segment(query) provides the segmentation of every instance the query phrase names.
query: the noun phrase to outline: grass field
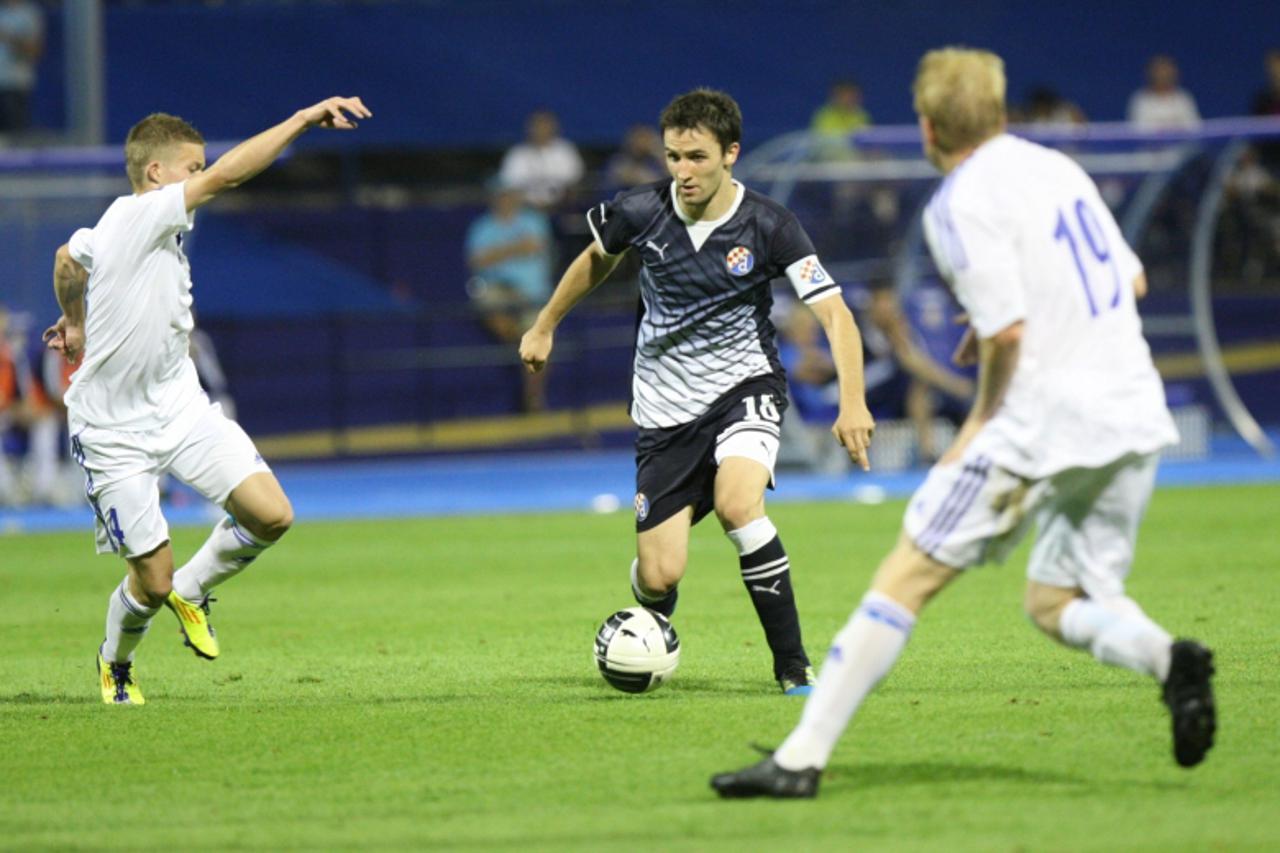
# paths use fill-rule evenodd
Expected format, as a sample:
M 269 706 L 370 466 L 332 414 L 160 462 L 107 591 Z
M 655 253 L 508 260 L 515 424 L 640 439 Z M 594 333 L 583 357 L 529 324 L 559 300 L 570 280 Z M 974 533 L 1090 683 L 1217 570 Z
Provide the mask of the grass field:
M 867 704 L 837 751 L 818 802 L 720 802 L 707 787 L 708 775 L 754 759 L 747 742 L 777 743 L 795 721 L 803 703 L 776 693 L 761 636 L 728 545 L 711 522 L 696 529 L 677 619 L 684 655 L 673 683 L 653 694 L 630 696 L 609 689 L 593 669 L 590 643 L 600 620 L 629 601 L 625 572 L 632 553 L 629 516 L 562 515 L 310 524 L 302 519 L 281 545 L 221 590 L 214 614 L 224 653 L 216 663 L 202 662 L 181 647 L 171 615 L 162 612 L 137 658 L 145 708 L 102 707 L 92 665 L 108 593 L 123 571 L 118 562 L 92 556 L 90 533 L 0 538 L 0 848 L 349 849 L 357 848 L 798 850 L 823 849 L 1045 850 L 1274 849 L 1280 844 L 1280 742 L 1277 738 L 1277 486 L 1164 489 L 1152 502 L 1130 590 L 1173 633 L 1199 637 L 1217 650 L 1220 726 L 1218 745 L 1200 769 L 1182 771 L 1170 757 L 1167 717 L 1153 683 L 1056 647 L 1033 631 L 1019 612 L 1025 546 L 1004 568 L 986 568 L 957 584 L 924 615 L 899 666 Z M 895 536 L 903 505 L 784 504 L 771 509 L 790 551 L 810 652 L 819 659 Z M 205 530 L 174 531 L 180 559 L 198 546 Z

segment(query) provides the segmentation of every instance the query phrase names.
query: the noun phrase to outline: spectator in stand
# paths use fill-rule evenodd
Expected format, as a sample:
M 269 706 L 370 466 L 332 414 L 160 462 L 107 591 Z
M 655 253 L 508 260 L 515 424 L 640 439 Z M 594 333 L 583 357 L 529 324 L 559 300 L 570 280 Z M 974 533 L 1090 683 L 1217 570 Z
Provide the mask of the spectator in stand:
M 918 462 L 933 463 L 941 453 L 933 428 L 933 419 L 940 406 L 939 394 L 954 401 L 970 401 L 975 390 L 971 380 L 936 362 L 908 321 L 895 291 L 890 287 L 849 286 L 846 291 L 862 335 L 866 400 L 874 416 L 883 419 L 907 417 L 914 427 Z M 802 421 L 829 424 L 838 403 L 834 365 L 829 348 L 812 313 L 795 306 L 783 312 L 779 324 L 779 357 L 787 373 L 789 389 Z
M 555 114 L 549 110 L 539 110 L 529 116 L 526 123 L 526 140 L 514 146 L 506 153 L 501 166 L 500 177 L 507 185 L 523 190 L 527 202 L 545 211 L 557 208 L 583 178 L 584 165 L 575 144 L 560 136 L 559 122 Z
M 810 124 L 810 131 L 819 138 L 819 154 L 822 159 L 848 159 L 854 152 L 850 139 L 851 135 L 871 125 L 871 117 L 863 107 L 863 95 L 860 86 L 851 79 L 841 79 L 831 84 L 827 101 L 813 114 Z
M 1274 48 L 1265 53 L 1265 67 L 1267 78 L 1267 84 L 1256 93 L 1252 104 L 1251 113 L 1256 116 L 1280 116 L 1280 48 Z
M 1185 130 L 1199 127 L 1201 120 L 1195 100 L 1188 92 L 1179 86 L 1179 70 L 1173 59 L 1166 55 L 1155 55 L 1149 62 L 1147 68 L 1147 85 L 1137 91 L 1131 96 L 1128 107 L 1128 121 L 1140 129 L 1149 130 Z
M 19 501 L 18 481 L 9 462 L 12 434 L 20 404 L 18 394 L 17 367 L 8 333 L 9 317 L 6 307 L 0 306 L 0 507 L 17 505 Z
M 1268 51 L 1265 57 L 1265 66 L 1268 83 L 1256 93 L 1251 106 L 1251 113 L 1256 116 L 1280 117 L 1280 48 L 1275 48 Z M 1280 142 L 1271 141 L 1258 144 L 1257 149 L 1261 163 L 1275 178 L 1280 179 Z
M 664 151 L 661 138 L 655 129 L 648 125 L 641 124 L 630 127 L 619 151 L 610 158 L 605 167 L 605 189 L 611 191 L 625 189 L 669 178 L 665 163 Z
M 1028 94 L 1025 110 L 1022 121 L 1030 126 L 1040 128 L 1060 128 L 1084 124 L 1086 119 L 1081 109 L 1075 104 L 1062 97 L 1056 90 L 1049 86 L 1041 85 L 1032 88 Z
M 30 125 L 30 102 L 36 79 L 36 67 L 44 47 L 44 25 L 42 12 L 38 4 L 29 0 L 0 0 L 0 135 L 26 131 Z
M 58 412 L 32 367 L 28 352 L 31 342 L 27 330 L 26 315 L 13 316 L 0 305 L 0 506 L 29 503 L 48 504 L 58 503 L 61 420 Z M 10 464 L 10 454 L 18 464 Z
M 38 360 L 40 367 L 38 381 L 33 384 L 33 397 L 38 400 L 45 416 L 29 434 L 29 447 L 33 498 L 38 502 L 60 506 L 79 505 L 82 499 L 83 489 L 80 470 L 70 462 L 66 452 L 67 430 L 67 412 L 63 397 L 79 364 L 70 362 L 60 353 L 47 349 L 41 342 L 40 353 L 33 360 L 33 365 Z
M 500 175 L 490 183 L 490 210 L 469 226 L 466 241 L 467 264 L 473 276 L 466 286 L 486 329 L 503 344 L 517 344 L 551 291 L 552 230 L 547 215 L 526 205 L 524 192 Z M 545 372 L 531 373 L 518 366 L 522 378 L 522 408 L 526 411 L 539 411 L 545 408 Z

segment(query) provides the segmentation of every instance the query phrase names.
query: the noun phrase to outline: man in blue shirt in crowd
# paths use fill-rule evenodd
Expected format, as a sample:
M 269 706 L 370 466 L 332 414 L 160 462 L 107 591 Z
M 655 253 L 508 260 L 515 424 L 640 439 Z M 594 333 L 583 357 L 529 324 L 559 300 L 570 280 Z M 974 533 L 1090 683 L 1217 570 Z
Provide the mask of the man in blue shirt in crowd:
M 468 283 L 468 293 L 475 302 L 485 326 L 500 342 L 516 344 L 532 322 L 538 307 L 548 298 L 551 288 L 552 233 L 548 218 L 542 213 L 527 206 L 522 191 L 496 177 L 491 184 L 490 210 L 470 225 L 466 240 L 467 262 L 473 277 Z M 545 408 L 545 374 L 523 372 L 522 405 L 525 411 L 537 411 Z

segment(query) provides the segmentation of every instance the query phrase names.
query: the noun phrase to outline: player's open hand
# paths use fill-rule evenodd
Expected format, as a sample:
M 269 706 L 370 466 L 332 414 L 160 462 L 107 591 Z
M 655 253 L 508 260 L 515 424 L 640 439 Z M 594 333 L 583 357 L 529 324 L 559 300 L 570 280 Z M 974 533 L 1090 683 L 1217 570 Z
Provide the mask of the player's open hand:
M 74 364 L 78 362 L 83 352 L 85 336 L 83 328 L 67 324 L 66 316 L 60 316 L 55 324 L 44 331 L 42 338 L 48 348 L 62 353 L 69 363 Z
M 839 443 L 846 449 L 851 459 L 865 471 L 870 471 L 869 447 L 875 427 L 874 419 L 863 404 L 855 410 L 850 411 L 842 408 L 831 430 Z
M 364 105 L 359 97 L 331 97 L 301 111 L 302 117 L 309 127 L 319 126 L 330 129 L 353 130 L 358 126 L 356 119 L 368 118 L 372 116 L 371 111 Z
M 519 356 L 531 374 L 539 372 L 546 366 L 553 344 L 553 333 L 535 325 L 522 336 L 519 348 Z

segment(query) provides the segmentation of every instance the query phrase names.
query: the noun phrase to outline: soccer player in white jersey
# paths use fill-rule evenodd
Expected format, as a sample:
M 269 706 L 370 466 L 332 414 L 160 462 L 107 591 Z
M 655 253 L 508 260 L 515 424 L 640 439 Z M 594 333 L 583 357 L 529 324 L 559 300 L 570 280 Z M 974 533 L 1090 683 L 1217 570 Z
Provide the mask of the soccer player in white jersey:
M 294 514 L 285 493 L 245 432 L 210 401 L 199 385 L 188 342 L 192 327 L 192 279 L 181 241 L 194 228 L 194 210 L 267 168 L 290 143 L 311 127 L 355 129 L 357 120 L 372 115 L 359 99 L 334 97 L 295 113 L 292 117 L 238 145 L 206 170 L 204 140 L 194 128 L 177 117 L 153 113 L 132 128 L 125 144 L 126 169 L 134 193 L 116 199 L 93 228 L 80 229 L 55 254 L 54 287 L 63 316 L 44 334 L 49 346 L 79 364 L 66 395 L 72 455 L 85 471 L 87 496 L 96 514 L 97 551 L 122 556 L 129 572 L 109 597 L 105 638 L 96 657 L 103 701 L 109 704 L 142 704 L 145 700 L 132 671 L 133 653 L 162 604 L 174 610 L 185 641 L 200 658 L 215 659 L 220 650 L 208 617 L 209 591 L 241 571 L 288 530 Z M 228 511 L 196 554 L 175 573 L 168 528 L 160 509 L 158 477 L 169 472 Z
M 530 370 L 541 370 L 551 353 L 554 330 L 570 309 L 613 270 L 625 252 L 639 254 L 642 312 L 637 331 L 631 413 L 638 426 L 636 515 L 637 555 L 630 573 L 636 601 L 668 616 L 675 610 L 678 584 L 685 572 L 690 528 L 712 510 L 737 551 L 742 579 L 755 607 L 772 654 L 774 677 L 784 694 L 807 694 L 813 674 L 803 645 L 786 552 L 765 510 L 764 493 L 771 486 L 787 392 L 770 316 L 772 281 L 786 277 L 818 318 L 832 346 L 840 387 L 840 408 L 832 432 L 854 459 L 867 468 L 867 447 L 874 424 L 864 401 L 860 335 L 835 283 L 824 270 L 807 235 L 791 212 L 731 178 L 740 147 L 741 113 L 731 96 L 702 88 L 673 99 L 660 118 L 670 179 L 627 190 L 587 213 L 594 241 L 569 267 L 547 305 L 522 340 L 519 354 Z
M 1146 288 L 1142 269 L 1088 175 L 1066 155 L 1005 134 L 1004 63 L 989 52 L 950 48 L 924 55 L 913 87 L 926 156 L 946 175 L 925 211 L 929 249 L 969 316 L 979 364 L 978 396 L 955 440 L 908 504 L 902 534 L 846 626 L 837 634 L 798 726 L 771 756 L 741 771 L 715 776 L 711 785 L 723 796 L 813 797 L 832 750 L 858 706 L 899 658 L 922 606 L 969 567 L 1004 559 L 1034 521 L 1037 531 L 1027 570 L 1025 611 L 1040 630 L 1069 647 L 1088 650 L 1099 660 L 1158 680 L 1171 715 L 1175 758 L 1183 767 L 1198 764 L 1212 744 L 1215 723 L 1211 652 L 1192 640 L 1175 641 L 1124 593 L 1140 520 L 1152 492 L 1159 450 L 1178 438 L 1136 312 L 1135 300 Z

